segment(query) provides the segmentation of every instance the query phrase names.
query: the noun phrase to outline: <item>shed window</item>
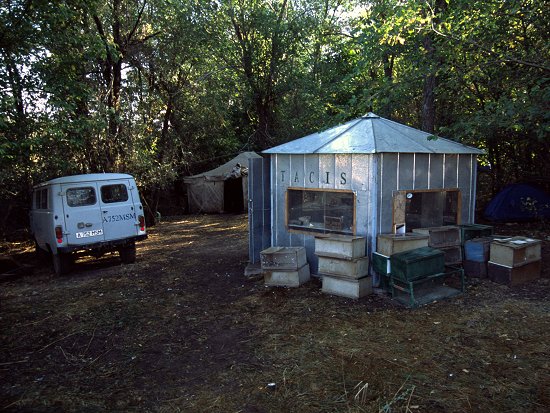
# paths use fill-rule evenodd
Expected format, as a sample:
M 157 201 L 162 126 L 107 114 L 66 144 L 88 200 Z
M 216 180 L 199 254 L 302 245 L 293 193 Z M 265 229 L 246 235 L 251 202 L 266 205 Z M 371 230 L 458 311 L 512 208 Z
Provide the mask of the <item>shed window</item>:
M 461 204 L 460 189 L 453 189 L 397 191 L 394 195 L 394 225 L 399 226 L 405 224 L 406 232 L 418 228 L 460 224 Z
M 107 203 L 124 202 L 128 200 L 128 194 L 126 186 L 123 184 L 114 184 L 112 185 L 106 185 L 101 187 L 101 196 L 102 202 Z
M 96 198 L 95 191 L 93 187 L 82 187 L 80 188 L 71 188 L 66 191 L 67 202 L 68 206 L 73 207 L 92 205 L 96 204 Z
M 354 234 L 355 212 L 355 196 L 353 192 L 349 191 L 333 191 L 310 189 L 301 189 L 289 188 L 287 192 L 287 221 L 289 229 L 317 233 L 327 233 L 350 234 Z

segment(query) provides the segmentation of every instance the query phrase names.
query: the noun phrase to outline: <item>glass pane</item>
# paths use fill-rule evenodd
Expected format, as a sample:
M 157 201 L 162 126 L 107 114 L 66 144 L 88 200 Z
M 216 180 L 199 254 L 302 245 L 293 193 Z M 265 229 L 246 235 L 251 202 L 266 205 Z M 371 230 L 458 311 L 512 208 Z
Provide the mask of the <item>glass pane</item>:
M 288 210 L 287 212 L 289 228 L 321 233 L 330 233 L 353 234 L 354 205 L 354 194 L 350 192 L 317 191 L 288 189 Z
M 101 196 L 102 202 L 106 203 L 123 202 L 128 200 L 128 194 L 125 184 L 115 184 L 113 185 L 107 185 L 101 187 Z
M 67 201 L 68 206 L 73 207 L 92 205 L 96 204 L 96 198 L 95 191 L 93 187 L 83 187 L 81 188 L 71 188 L 66 191 Z
M 47 209 L 48 207 L 48 189 L 46 188 L 41 190 L 41 201 L 40 208 L 43 209 Z
M 457 224 L 459 196 L 459 191 L 415 191 L 407 192 L 405 210 L 406 230 L 409 231 L 416 228 L 423 228 Z

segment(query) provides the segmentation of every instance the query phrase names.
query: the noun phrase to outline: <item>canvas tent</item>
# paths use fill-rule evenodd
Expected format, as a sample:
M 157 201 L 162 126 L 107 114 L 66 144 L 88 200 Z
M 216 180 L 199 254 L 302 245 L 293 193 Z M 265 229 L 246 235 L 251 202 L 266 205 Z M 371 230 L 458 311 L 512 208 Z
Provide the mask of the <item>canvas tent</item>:
M 256 192 L 268 193 L 270 198 L 261 205 L 255 205 L 252 213 L 270 210 L 270 220 L 263 219 L 261 229 L 251 226 L 250 243 L 250 261 L 257 262 L 257 251 L 265 247 L 262 235 L 271 230 L 271 246 L 304 246 L 312 273 L 316 274 L 318 261 L 315 252 L 315 236 L 333 233 L 367 237 L 367 255 L 376 250 L 376 234 L 393 232 L 398 224 L 406 224 L 407 232 L 413 228 L 454 224 L 474 223 L 477 156 L 484 151 L 448 139 L 437 138 L 430 134 L 370 113 L 362 117 L 264 151 L 269 157 L 269 174 L 264 173 L 265 167 L 251 167 L 251 184 L 258 182 L 256 187 L 251 186 L 251 199 L 256 199 Z M 258 175 L 265 177 L 263 182 L 259 182 Z
M 550 196 L 543 191 L 535 187 L 528 184 L 512 184 L 507 186 L 496 195 L 487 206 L 484 213 L 486 219 L 493 221 L 524 221 L 543 218 L 547 219 L 550 218 Z
M 247 211 L 248 185 L 248 169 L 249 159 L 258 158 L 262 157 L 254 152 L 243 152 L 224 164 L 212 170 L 183 178 L 187 188 L 189 210 L 192 213 L 221 213 L 226 212 L 237 213 Z

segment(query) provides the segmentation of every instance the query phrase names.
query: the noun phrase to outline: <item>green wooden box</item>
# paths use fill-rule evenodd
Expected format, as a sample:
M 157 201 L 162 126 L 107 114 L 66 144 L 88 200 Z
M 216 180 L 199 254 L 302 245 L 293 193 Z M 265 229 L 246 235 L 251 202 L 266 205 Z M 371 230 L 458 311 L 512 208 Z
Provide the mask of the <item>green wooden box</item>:
M 390 257 L 384 255 L 376 252 L 372 253 L 372 265 L 374 270 L 378 275 L 382 275 L 387 276 L 390 274 L 391 270 Z
M 432 275 L 445 272 L 445 254 L 441 250 L 429 247 L 424 247 L 395 254 L 390 257 L 392 277 L 405 281 L 410 281 L 420 279 Z

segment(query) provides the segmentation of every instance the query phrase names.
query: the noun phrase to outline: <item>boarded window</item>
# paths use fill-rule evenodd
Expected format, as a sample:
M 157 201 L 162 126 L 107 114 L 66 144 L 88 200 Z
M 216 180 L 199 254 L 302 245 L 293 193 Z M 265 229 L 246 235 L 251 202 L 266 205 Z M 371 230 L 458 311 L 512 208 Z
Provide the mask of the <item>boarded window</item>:
M 93 187 L 82 187 L 78 188 L 71 188 L 66 191 L 67 205 L 71 207 L 77 207 L 90 205 L 94 205 L 96 202 L 96 196 L 95 191 Z
M 35 209 L 48 209 L 48 190 L 47 188 L 43 188 L 43 189 L 35 191 L 35 201 L 34 205 Z
M 128 194 L 126 186 L 123 184 L 114 184 L 112 185 L 106 185 L 101 187 L 101 198 L 103 203 L 107 203 L 124 202 L 128 200 Z
M 317 233 L 326 233 L 353 234 L 355 230 L 355 196 L 353 192 L 349 191 L 332 191 L 308 189 L 301 189 L 289 188 L 287 192 L 287 223 L 289 229 Z

